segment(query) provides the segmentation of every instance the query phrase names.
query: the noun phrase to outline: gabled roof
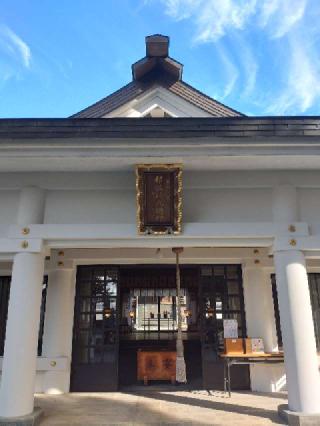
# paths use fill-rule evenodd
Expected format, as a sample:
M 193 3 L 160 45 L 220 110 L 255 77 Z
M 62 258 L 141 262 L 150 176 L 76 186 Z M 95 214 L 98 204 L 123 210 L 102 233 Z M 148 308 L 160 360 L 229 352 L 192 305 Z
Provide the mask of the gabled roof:
M 146 56 L 132 65 L 132 69 L 133 81 L 119 89 L 115 92 L 70 117 L 75 118 L 101 118 L 129 102 L 142 96 L 149 90 L 158 87 L 166 88 L 165 89 L 214 117 L 232 117 L 243 116 L 245 115 L 221 103 L 199 91 L 182 80 L 183 65 L 169 57 L 169 38 L 161 35 L 146 36 Z
M 170 92 L 180 97 L 195 106 L 201 109 L 215 117 L 227 117 L 244 116 L 241 113 L 228 107 L 204 94 L 183 81 L 174 81 L 164 78 L 151 81 L 133 81 L 115 92 L 72 116 L 74 118 L 100 118 L 106 115 L 130 101 L 139 97 L 149 90 L 155 87 L 162 87 L 166 89 Z

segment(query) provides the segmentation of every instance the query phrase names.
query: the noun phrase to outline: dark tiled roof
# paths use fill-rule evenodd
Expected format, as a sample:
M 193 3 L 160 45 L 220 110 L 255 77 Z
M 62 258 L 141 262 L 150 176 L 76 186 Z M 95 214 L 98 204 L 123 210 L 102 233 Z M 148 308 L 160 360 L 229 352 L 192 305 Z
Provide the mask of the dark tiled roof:
M 97 138 L 102 140 L 107 144 L 108 140 L 119 139 L 132 140 L 133 145 L 137 141 L 145 138 L 178 139 L 190 138 L 195 139 L 199 138 L 199 144 L 205 137 L 208 143 L 214 143 L 217 138 L 220 142 L 224 139 L 228 140 L 233 139 L 234 143 L 246 141 L 250 143 L 276 146 L 281 138 L 281 144 L 293 143 L 299 139 L 301 143 L 313 145 L 319 143 L 320 131 L 320 116 L 310 117 L 231 117 L 219 118 L 215 117 L 195 118 L 138 118 L 76 119 L 72 118 L 62 119 L 0 119 L 0 141 L 4 143 L 11 142 L 15 140 L 32 140 L 32 143 L 42 143 L 43 139 L 60 140 L 71 138 Z
M 180 97 L 195 106 L 210 114 L 214 117 L 229 117 L 244 116 L 240 112 L 228 107 L 197 90 L 188 84 L 180 80 L 171 80 L 167 78 L 161 78 L 149 76 L 149 78 L 144 80 L 135 80 L 115 92 L 92 105 L 73 115 L 72 118 L 100 118 L 111 112 L 121 106 L 138 97 L 153 87 L 163 87 L 167 89 L 172 93 Z

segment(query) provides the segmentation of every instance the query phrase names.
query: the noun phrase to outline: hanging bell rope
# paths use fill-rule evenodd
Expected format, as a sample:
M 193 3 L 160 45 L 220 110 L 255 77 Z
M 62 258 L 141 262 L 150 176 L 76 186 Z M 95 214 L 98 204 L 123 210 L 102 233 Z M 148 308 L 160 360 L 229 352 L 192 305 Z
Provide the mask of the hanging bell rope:
M 177 318 L 177 333 L 176 350 L 177 354 L 176 359 L 176 381 L 179 383 L 186 383 L 186 366 L 184 356 L 184 350 L 182 336 L 182 326 L 181 303 L 181 283 L 180 274 L 179 255 L 183 252 L 183 248 L 179 247 L 175 248 L 172 248 L 173 253 L 175 253 L 176 257 L 176 276 L 177 298 L 177 309 L 178 313 Z

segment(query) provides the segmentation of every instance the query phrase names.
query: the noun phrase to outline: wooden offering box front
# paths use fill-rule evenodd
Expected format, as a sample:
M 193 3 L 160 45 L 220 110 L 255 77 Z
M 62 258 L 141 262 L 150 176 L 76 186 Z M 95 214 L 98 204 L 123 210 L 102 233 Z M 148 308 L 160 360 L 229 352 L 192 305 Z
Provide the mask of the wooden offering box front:
M 167 351 L 143 350 L 139 349 L 137 353 L 137 380 L 143 380 L 145 385 L 147 385 L 149 380 L 170 380 L 174 385 L 176 377 L 176 352 L 172 351 Z
M 249 354 L 264 353 L 263 340 L 260 338 L 225 338 L 224 340 L 225 354 Z
M 240 353 L 244 353 L 244 348 L 245 350 L 244 343 L 244 342 L 242 338 L 225 338 L 224 341 L 225 354 Z

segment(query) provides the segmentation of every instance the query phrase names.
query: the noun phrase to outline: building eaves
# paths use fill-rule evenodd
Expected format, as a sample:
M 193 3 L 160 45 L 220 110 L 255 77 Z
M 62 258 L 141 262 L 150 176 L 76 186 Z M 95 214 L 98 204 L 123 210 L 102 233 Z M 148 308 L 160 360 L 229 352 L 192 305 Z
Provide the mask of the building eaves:
M 273 143 L 273 139 L 280 139 L 299 138 L 306 142 L 311 139 L 320 138 L 320 117 L 257 117 L 197 118 L 130 118 L 84 119 L 69 118 L 65 119 L 0 119 L 0 141 L 31 140 L 36 141 L 42 139 L 81 139 L 85 138 L 92 139 L 144 139 L 149 138 L 156 139 L 209 138 L 215 139 L 232 138 L 240 142 L 248 139 Z

